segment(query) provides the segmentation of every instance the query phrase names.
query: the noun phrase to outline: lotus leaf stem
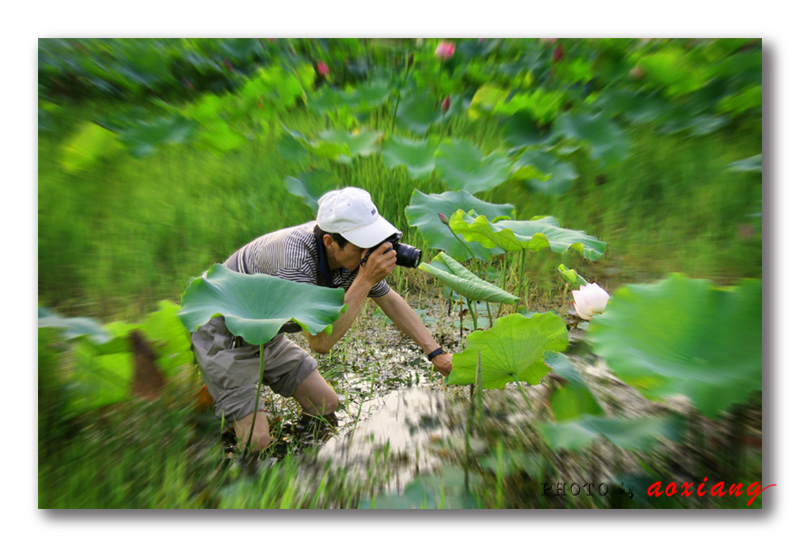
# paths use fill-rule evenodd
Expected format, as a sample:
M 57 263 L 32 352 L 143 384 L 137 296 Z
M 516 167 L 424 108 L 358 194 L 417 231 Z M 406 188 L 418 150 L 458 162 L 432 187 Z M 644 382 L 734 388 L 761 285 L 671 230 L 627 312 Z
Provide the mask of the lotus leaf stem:
M 512 376 L 516 383 L 532 414 L 536 412 L 530 400 L 524 390 L 521 384 L 517 378 L 513 373 Z
M 255 397 L 255 403 L 251 425 L 247 441 L 242 455 L 246 455 L 251 442 L 258 410 L 258 402 L 263 381 L 264 367 L 264 345 L 263 343 L 259 345 L 260 362 L 259 379 Z

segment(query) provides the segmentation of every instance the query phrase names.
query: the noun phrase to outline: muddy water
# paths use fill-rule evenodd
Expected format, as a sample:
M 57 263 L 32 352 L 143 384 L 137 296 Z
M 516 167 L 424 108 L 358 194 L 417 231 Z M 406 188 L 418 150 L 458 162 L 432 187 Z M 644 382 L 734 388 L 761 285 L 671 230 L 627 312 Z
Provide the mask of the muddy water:
M 340 433 L 323 445 L 317 456 L 318 461 L 330 461 L 333 466 L 347 467 L 353 477 L 366 479 L 370 470 L 382 466 L 392 473 L 391 479 L 392 487 L 399 491 L 410 480 L 421 473 L 429 472 L 440 465 L 441 459 L 433 448 L 455 433 L 448 415 L 451 402 L 446 393 L 421 387 L 413 387 L 396 390 L 382 396 L 365 402 L 360 421 L 352 423 L 348 432 Z M 363 414 L 370 415 L 364 419 Z

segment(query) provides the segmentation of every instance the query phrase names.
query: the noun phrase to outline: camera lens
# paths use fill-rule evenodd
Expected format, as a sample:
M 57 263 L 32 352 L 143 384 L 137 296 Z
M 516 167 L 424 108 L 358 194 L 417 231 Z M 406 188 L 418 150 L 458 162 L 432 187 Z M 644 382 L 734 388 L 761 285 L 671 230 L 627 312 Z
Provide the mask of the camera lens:
M 395 243 L 394 248 L 397 253 L 397 265 L 409 268 L 417 268 L 421 260 L 421 250 L 407 244 Z

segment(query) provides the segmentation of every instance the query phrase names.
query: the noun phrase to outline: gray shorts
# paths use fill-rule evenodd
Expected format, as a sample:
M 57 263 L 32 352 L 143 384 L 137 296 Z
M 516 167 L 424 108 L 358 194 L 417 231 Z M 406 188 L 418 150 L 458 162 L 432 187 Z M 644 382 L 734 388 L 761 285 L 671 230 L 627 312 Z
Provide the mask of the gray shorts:
M 253 413 L 255 402 L 260 363 L 259 346 L 248 344 L 236 339 L 228 330 L 222 317 L 215 317 L 191 335 L 193 351 L 205 383 L 214 402 L 214 413 L 219 418 L 224 418 L 226 422 L 232 422 Z M 291 397 L 301 382 L 317 368 L 317 361 L 296 344 L 279 334 L 264 346 L 264 383 L 283 397 Z M 259 397 L 258 410 L 263 410 L 264 402 Z

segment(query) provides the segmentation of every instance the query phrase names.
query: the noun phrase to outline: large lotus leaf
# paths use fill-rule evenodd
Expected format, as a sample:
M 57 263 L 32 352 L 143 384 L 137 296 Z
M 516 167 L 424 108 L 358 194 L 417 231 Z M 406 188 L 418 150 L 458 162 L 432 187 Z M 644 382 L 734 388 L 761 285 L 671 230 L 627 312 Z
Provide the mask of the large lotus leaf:
M 125 148 L 116 134 L 94 123 L 86 122 L 61 146 L 61 166 L 66 172 L 73 173 L 84 170 L 88 170 L 101 160 L 114 155 Z
M 372 130 L 365 130 L 354 132 L 350 132 L 343 129 L 332 129 L 321 131 L 318 135 L 319 142 L 334 145 L 345 145 L 349 153 L 344 155 L 341 155 L 336 159 L 341 162 L 347 163 L 351 162 L 351 157 L 360 156 L 368 156 L 377 152 L 380 148 L 379 139 L 382 134 Z
M 635 124 L 643 124 L 653 122 L 668 115 L 670 107 L 668 101 L 658 93 L 649 93 L 637 92 L 621 89 L 615 89 L 609 85 L 592 105 L 603 111 L 605 115 L 613 116 L 621 115 Z
M 210 268 L 204 276 L 194 279 L 186 289 L 182 297 L 182 309 L 178 315 L 187 330 L 194 331 L 215 316 L 224 316 L 228 331 L 254 345 L 266 343 L 277 335 L 282 325 L 292 320 L 313 335 L 323 331 L 330 333 L 333 324 L 344 310 L 344 289 L 334 289 L 290 281 L 268 275 L 256 274 L 248 275 L 234 272 L 217 263 Z
M 620 419 L 588 415 L 579 419 L 561 423 L 546 423 L 542 425 L 542 430 L 545 440 L 552 449 L 578 450 L 583 448 L 600 437 L 604 437 L 618 447 L 630 450 L 644 450 L 652 447 L 661 437 L 673 440 L 678 440 L 682 432 L 682 419 L 678 417 L 649 417 L 634 419 Z
M 563 422 L 576 419 L 586 415 L 601 415 L 605 413 L 582 378 L 576 367 L 565 354 L 547 353 L 544 358 L 545 362 L 559 375 L 567 381 L 566 385 L 554 386 L 555 389 L 550 396 L 549 401 L 550 408 L 556 421 Z
M 573 181 L 579 176 L 573 165 L 549 153 L 539 150 L 527 150 L 514 162 L 512 179 L 524 180 L 528 187 L 539 193 L 552 196 L 559 196 L 566 192 L 571 186 Z
M 194 143 L 202 149 L 207 149 L 219 155 L 232 151 L 243 145 L 247 141 L 246 137 L 236 130 L 228 123 L 221 119 L 204 122 L 201 129 L 197 133 Z
M 589 333 L 597 353 L 605 358 L 607 365 L 619 378 L 640 391 L 647 399 L 658 400 L 677 394 L 687 395 L 700 411 L 713 418 L 735 403 L 746 402 L 750 394 L 762 388 L 762 289 L 760 280 L 745 280 L 734 288 L 718 288 L 708 280 L 692 279 L 676 274 L 652 285 L 627 285 L 615 291 L 603 314 L 593 318 Z
M 459 139 L 443 142 L 436 153 L 436 171 L 451 190 L 465 190 L 472 193 L 491 190 L 509 179 L 511 172 L 511 161 L 503 154 L 499 152 L 493 152 L 485 158 L 480 149 L 468 141 Z
M 318 209 L 318 201 L 320 197 L 329 191 L 336 189 L 341 186 L 341 181 L 336 175 L 326 170 L 320 169 L 305 172 L 293 177 L 287 177 L 285 181 L 287 187 L 287 191 L 291 194 L 302 198 L 304 203 L 316 214 Z
M 386 103 L 392 91 L 391 84 L 387 81 L 376 80 L 365 83 L 350 91 L 340 92 L 339 97 L 340 103 L 356 112 L 367 111 L 381 106 Z
M 427 177 L 433 172 L 435 165 L 434 154 L 438 147 L 438 139 L 429 139 L 418 141 L 397 137 L 391 137 L 384 142 L 381 152 L 384 164 L 387 168 L 391 169 L 401 166 L 405 166 L 411 179 L 415 180 Z
M 448 255 L 442 252 L 435 257 L 430 264 L 426 263 L 421 263 L 418 268 L 435 276 L 446 285 L 469 300 L 512 304 L 516 302 L 519 298 L 478 277 Z
M 476 198 L 467 191 L 449 192 L 427 195 L 415 189 L 409 205 L 405 210 L 409 225 L 418 228 L 427 246 L 442 250 L 455 259 L 464 260 L 473 257 L 484 260 L 504 252 L 499 248 L 488 249 L 477 242 L 466 242 L 461 237 L 461 243 L 453 234 L 447 225 L 442 223 L 439 213 L 448 218 L 459 210 L 472 211 L 494 219 L 500 217 L 508 218 L 514 216 L 514 207 L 509 204 L 500 205 L 486 202 Z M 465 245 L 469 247 L 470 251 L 466 250 Z
M 149 314 L 141 325 L 140 328 L 146 339 L 151 343 L 158 357 L 156 364 L 167 376 L 172 376 L 179 372 L 183 364 L 191 363 L 194 357 L 191 346 L 190 337 L 177 315 L 181 307 L 176 303 L 169 301 L 159 301 L 159 310 Z
M 61 329 L 61 335 L 67 340 L 83 336 L 87 336 L 93 343 L 98 344 L 106 343 L 111 340 L 111 336 L 104 326 L 96 320 L 90 318 L 78 317 L 66 318 L 46 308 L 39 308 L 38 313 L 38 327 L 49 327 Z
M 490 84 L 484 84 L 473 95 L 468 111 L 469 118 L 474 121 L 481 117 L 481 111 L 490 114 L 494 112 L 495 108 L 500 104 L 504 103 L 510 92 Z
M 566 93 L 560 90 L 548 91 L 541 87 L 532 93 L 517 93 L 509 100 L 497 104 L 494 110 L 495 113 L 510 116 L 522 110 L 530 112 L 534 118 L 544 124 L 552 122 L 559 114 L 567 99 Z
M 78 343 L 75 350 L 71 368 L 69 370 L 69 378 L 67 391 L 69 410 L 80 414 L 101 407 L 119 402 L 129 397 L 134 373 L 134 363 L 132 354 L 127 352 L 108 354 L 99 354 L 89 342 Z
M 411 96 L 402 96 L 396 112 L 396 123 L 398 128 L 419 135 L 424 135 L 441 114 L 437 106 L 436 100 L 427 94 L 418 94 Z
M 347 142 L 334 138 L 328 140 L 310 137 L 308 137 L 297 131 L 286 129 L 288 133 L 292 136 L 304 147 L 315 156 L 326 159 L 332 159 L 337 161 L 346 163 L 352 160 L 350 149 Z
M 121 134 L 121 140 L 135 157 L 143 157 L 152 153 L 160 145 L 166 145 L 172 143 L 182 143 L 190 139 L 195 129 L 195 123 L 190 120 L 177 116 L 176 117 L 159 119 L 148 123 L 140 123 L 124 130 Z
M 502 220 L 491 223 L 485 215 L 474 218 L 460 210 L 451 216 L 449 224 L 455 233 L 462 234 L 467 241 L 476 241 L 488 248 L 499 247 L 506 251 L 532 250 L 537 251 L 547 247 L 557 253 L 564 253 L 571 248 L 583 254 L 585 258 L 593 261 L 599 259 L 605 251 L 607 244 L 583 232 L 561 228 L 553 217 L 546 217 L 535 220 L 524 221 Z
M 540 313 L 527 318 L 519 314 L 508 315 L 497 320 L 489 330 L 472 332 L 466 339 L 466 349 L 462 352 L 453 355 L 453 369 L 447 381 L 452 384 L 471 384 L 475 382 L 478 353 L 480 352 L 482 374 L 485 387 L 490 389 L 503 387 L 515 379 L 537 385 L 550 370 L 542 358 L 547 351 L 560 352 L 566 349 L 568 342 L 568 334 L 564 320 L 560 316 L 550 313 Z
M 623 131 L 614 123 L 600 114 L 564 113 L 555 120 L 553 133 L 580 142 L 585 142 L 589 144 L 589 155 L 591 159 L 598 161 L 605 166 L 617 165 L 630 154 L 630 144 Z
M 758 154 L 748 158 L 733 162 L 728 165 L 728 170 L 739 172 L 762 172 L 762 154 Z
M 697 90 L 707 83 L 711 73 L 710 69 L 711 63 L 707 66 L 692 62 L 690 57 L 678 48 L 664 49 L 652 54 L 641 57 L 636 65 L 641 68 L 645 74 L 646 80 L 671 95 L 683 95 Z
M 513 152 L 525 147 L 542 144 L 549 138 L 550 134 L 537 126 L 535 121 L 528 112 L 518 112 L 511 117 L 504 125 L 502 133 L 506 143 L 509 147 L 509 151 Z

